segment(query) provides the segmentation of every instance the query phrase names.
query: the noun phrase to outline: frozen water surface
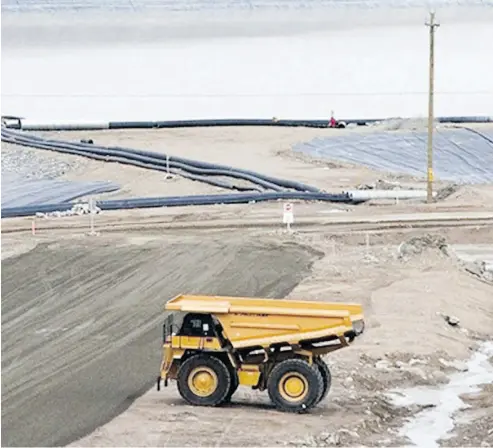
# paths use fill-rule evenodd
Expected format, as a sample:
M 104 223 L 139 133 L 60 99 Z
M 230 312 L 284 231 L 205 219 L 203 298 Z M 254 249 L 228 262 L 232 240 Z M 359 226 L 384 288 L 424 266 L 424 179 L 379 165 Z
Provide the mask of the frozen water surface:
M 429 5 L 435 6 L 441 25 L 436 36 L 436 115 L 493 115 L 493 59 L 487 43 L 493 41 L 493 0 L 461 2 L 469 6 L 456 7 L 453 1 L 312 1 L 284 0 L 158 2 L 153 0 L 76 1 L 60 0 L 45 1 L 9 0 L 2 3 L 2 113 L 20 115 L 32 120 L 49 121 L 146 120 L 204 118 L 328 118 L 333 110 L 338 118 L 378 118 L 392 116 L 425 116 L 427 112 L 428 52 L 428 33 L 424 23 Z

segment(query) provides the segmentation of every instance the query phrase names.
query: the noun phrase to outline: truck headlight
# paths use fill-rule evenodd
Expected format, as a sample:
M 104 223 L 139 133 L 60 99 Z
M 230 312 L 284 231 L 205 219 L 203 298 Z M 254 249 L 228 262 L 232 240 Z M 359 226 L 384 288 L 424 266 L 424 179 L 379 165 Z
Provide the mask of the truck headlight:
M 360 319 L 362 320 L 357 320 L 352 322 L 353 329 L 356 335 L 359 335 L 363 333 L 365 328 L 365 324 L 364 320 Z

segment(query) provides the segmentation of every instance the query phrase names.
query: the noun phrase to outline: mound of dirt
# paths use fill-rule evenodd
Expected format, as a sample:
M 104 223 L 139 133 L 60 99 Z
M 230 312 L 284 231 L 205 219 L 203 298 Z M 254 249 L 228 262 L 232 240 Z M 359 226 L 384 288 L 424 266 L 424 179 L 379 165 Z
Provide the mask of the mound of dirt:
M 444 254 L 448 256 L 448 246 L 444 237 L 437 235 L 427 234 L 425 235 L 411 238 L 400 245 L 398 249 L 398 253 L 400 258 L 402 258 L 421 254 L 425 251 L 430 250 L 438 250 Z
M 140 238 L 133 240 L 106 236 L 95 239 L 84 238 L 39 245 L 32 251 L 2 260 L 2 442 L 7 446 L 55 446 L 64 445 L 92 431 L 128 407 L 134 399 L 153 385 L 160 366 L 161 328 L 165 301 L 180 293 L 198 294 L 279 297 L 286 296 L 309 271 L 316 252 L 300 245 L 239 237 L 203 238 Z
M 428 118 L 424 117 L 408 118 L 402 118 L 396 117 L 379 122 L 374 125 L 383 130 L 387 130 L 391 131 L 398 130 L 420 130 L 422 131 L 428 129 Z M 440 123 L 434 119 L 433 124 L 435 128 Z

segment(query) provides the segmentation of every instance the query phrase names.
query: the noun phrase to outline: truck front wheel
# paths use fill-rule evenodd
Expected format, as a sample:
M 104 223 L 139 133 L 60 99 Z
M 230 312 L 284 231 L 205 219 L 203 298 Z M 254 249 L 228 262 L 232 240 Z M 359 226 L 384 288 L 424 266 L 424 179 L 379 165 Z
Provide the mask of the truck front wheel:
M 180 395 L 190 404 L 200 406 L 217 406 L 224 402 L 230 390 L 231 384 L 231 376 L 228 367 L 219 359 L 213 356 L 201 355 L 194 355 L 186 360 L 181 366 L 178 373 L 178 379 L 177 384 Z
M 299 359 L 289 359 L 279 363 L 272 369 L 268 381 L 268 391 L 270 399 L 278 409 L 287 412 L 305 412 L 316 405 L 324 387 L 323 378 L 317 365 L 310 365 L 306 361 Z

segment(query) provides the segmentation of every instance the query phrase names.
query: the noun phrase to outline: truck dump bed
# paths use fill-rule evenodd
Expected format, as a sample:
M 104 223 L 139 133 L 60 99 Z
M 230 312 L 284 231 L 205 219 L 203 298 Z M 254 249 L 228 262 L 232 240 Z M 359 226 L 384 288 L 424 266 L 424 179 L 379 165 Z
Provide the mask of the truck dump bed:
M 209 313 L 214 315 L 222 325 L 224 334 L 235 348 L 240 348 L 258 346 L 266 346 L 279 343 L 295 344 L 305 341 L 322 341 L 334 337 L 342 337 L 350 333 L 357 335 L 363 331 L 363 313 L 361 305 L 352 303 L 335 303 L 274 299 L 215 296 L 180 295 L 167 302 L 165 310 L 198 313 Z

